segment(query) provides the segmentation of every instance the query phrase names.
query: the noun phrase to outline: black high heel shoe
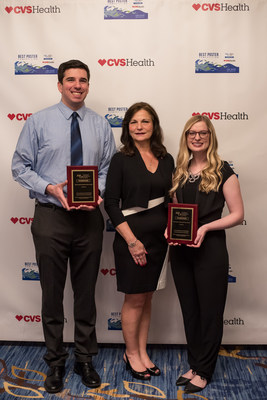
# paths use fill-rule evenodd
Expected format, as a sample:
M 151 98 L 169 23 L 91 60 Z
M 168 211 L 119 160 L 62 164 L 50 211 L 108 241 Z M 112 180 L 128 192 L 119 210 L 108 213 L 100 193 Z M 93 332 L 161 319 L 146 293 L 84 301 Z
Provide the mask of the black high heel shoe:
M 208 382 L 207 381 L 204 377 L 200 376 L 201 380 L 206 381 L 206 385 L 204 387 L 200 387 L 196 385 L 195 385 L 190 382 L 185 386 L 185 391 L 183 391 L 187 394 L 199 392 L 203 390 L 204 390 L 207 385 Z
M 123 359 L 126 364 L 126 370 L 129 370 L 132 375 L 135 379 L 144 380 L 150 380 L 151 376 L 148 371 L 147 368 L 145 371 L 139 372 L 135 370 L 131 367 L 131 365 L 129 361 L 126 353 L 124 353 L 125 357 L 125 360 L 123 357 Z
M 182 376 L 181 376 L 177 379 L 176 384 L 177 386 L 181 386 L 185 385 L 190 382 L 190 379 L 188 378 L 186 378 Z
M 179 377 L 176 382 L 176 386 L 183 386 L 188 384 L 194 377 L 196 374 L 197 373 L 193 370 L 189 370 L 187 373 L 191 371 L 192 371 L 193 377 L 193 378 L 187 378 L 184 376 L 183 375 L 179 376 Z
M 160 369 L 155 365 L 153 366 L 155 367 L 147 368 L 148 373 L 151 375 L 155 376 L 159 376 L 161 373 Z
M 178 386 L 183 386 L 188 384 L 193 378 L 189 379 L 191 378 L 187 378 L 183 376 L 179 376 L 176 382 L 177 387 Z M 196 372 L 192 370 L 192 374 L 195 375 L 196 375 Z

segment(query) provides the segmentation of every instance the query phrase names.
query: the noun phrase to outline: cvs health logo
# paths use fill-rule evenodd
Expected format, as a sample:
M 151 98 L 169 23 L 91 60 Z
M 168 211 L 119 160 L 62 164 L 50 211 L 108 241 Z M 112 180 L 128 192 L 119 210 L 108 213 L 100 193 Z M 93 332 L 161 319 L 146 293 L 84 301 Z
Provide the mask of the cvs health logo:
M 26 224 L 28 225 L 32 223 L 33 222 L 33 218 L 31 217 L 19 217 L 21 218 L 15 217 L 11 217 L 10 219 L 13 224 L 17 224 L 18 223 L 23 225 Z
M 27 13 L 29 13 L 27 14 L 32 13 L 32 7 L 30 6 L 20 6 L 10 7 L 12 6 L 8 7 L 9 6 L 5 7 L 5 9 L 8 14 L 12 12 L 12 11 L 16 14 L 22 13 L 23 14 Z
M 202 4 L 202 5 L 198 3 L 196 5 L 196 3 L 191 6 L 197 11 L 200 9 L 202 9 L 204 11 L 220 11 L 220 4 L 218 3 L 212 3 L 214 4 L 206 3 Z
M 7 116 L 11 121 L 15 119 L 15 120 L 20 121 L 26 121 L 32 114 L 33 113 L 29 113 L 23 114 L 25 113 L 19 113 L 15 114 L 13 113 L 9 113 Z
M 15 317 L 19 322 L 23 320 L 23 321 L 28 323 L 31 322 L 37 322 L 37 323 L 41 322 L 41 316 L 39 315 L 26 315 L 24 316 L 20 315 L 16 315 Z
M 115 276 L 116 274 L 116 269 L 114 268 L 109 269 L 107 268 L 103 268 L 100 270 L 101 272 L 104 276 L 108 275 Z
M 207 116 L 210 120 L 214 119 L 216 120 L 220 119 L 220 113 L 218 112 L 204 112 L 200 113 L 198 112 L 194 112 L 193 111 L 192 116 L 199 115 L 203 115 Z
M 105 59 L 103 58 L 104 59 L 99 59 L 98 62 L 102 67 L 105 65 L 109 67 L 119 67 L 117 66 L 126 67 L 153 67 L 155 66 L 155 62 L 151 59 L 147 59 L 145 58 L 140 60 L 136 60 L 132 58 Z
M 98 62 L 101 66 L 104 66 L 106 64 L 109 66 L 125 66 L 126 64 L 126 60 L 124 59 L 107 59 L 109 60 L 103 59 L 99 59 Z
M 249 7 L 248 5 L 244 3 L 240 3 L 233 5 L 231 5 L 227 3 L 205 3 L 201 4 L 199 3 L 195 3 L 191 6 L 197 11 L 199 10 L 206 11 L 225 11 L 229 12 L 234 11 L 249 11 Z
M 215 120 L 248 120 L 249 118 L 248 114 L 244 112 L 240 111 L 242 112 L 231 113 L 225 112 L 204 112 L 200 113 L 198 112 L 194 112 L 193 111 L 192 116 L 199 115 L 206 115 L 210 120 L 214 119 Z
M 52 6 L 52 5 L 45 7 L 41 7 L 38 5 L 35 5 L 31 6 L 14 6 L 16 7 L 9 6 L 5 7 L 6 12 L 9 14 L 12 12 L 16 14 L 28 14 L 43 13 L 47 14 L 54 13 L 60 13 L 61 11 L 61 9 L 57 6 Z

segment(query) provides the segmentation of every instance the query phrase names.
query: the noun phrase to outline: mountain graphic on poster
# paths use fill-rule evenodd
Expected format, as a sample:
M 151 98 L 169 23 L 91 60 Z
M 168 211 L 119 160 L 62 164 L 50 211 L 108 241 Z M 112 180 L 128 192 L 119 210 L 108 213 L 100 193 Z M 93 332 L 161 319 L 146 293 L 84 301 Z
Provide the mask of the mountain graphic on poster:
M 15 61 L 15 75 L 32 75 L 37 74 L 35 75 L 48 74 L 57 74 L 57 68 L 55 68 L 49 65 L 41 66 L 43 67 L 33 65 L 26 62 L 17 61 L 16 63 Z
M 106 114 L 105 117 L 108 122 L 109 122 L 110 126 L 115 128 L 118 127 L 122 127 L 122 122 L 123 118 L 121 118 L 118 116 L 114 114 Z
M 104 19 L 148 19 L 148 13 L 146 13 L 140 10 L 129 11 L 120 9 L 116 7 L 108 6 L 107 5 L 104 9 Z
M 239 67 L 236 66 L 230 63 L 225 64 L 223 65 L 203 60 L 196 60 L 195 65 L 195 73 L 239 73 Z

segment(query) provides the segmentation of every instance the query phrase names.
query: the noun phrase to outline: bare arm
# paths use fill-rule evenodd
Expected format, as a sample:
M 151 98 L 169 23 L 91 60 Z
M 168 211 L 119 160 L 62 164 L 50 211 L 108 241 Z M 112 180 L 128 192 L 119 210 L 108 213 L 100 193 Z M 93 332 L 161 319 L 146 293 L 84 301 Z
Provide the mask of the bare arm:
M 223 192 L 229 212 L 227 216 L 211 222 L 200 227 L 197 232 L 197 236 L 195 240 L 195 244 L 190 247 L 199 247 L 203 241 L 205 236 L 208 231 L 228 229 L 241 223 L 244 217 L 244 209 L 243 202 L 241 194 L 239 182 L 236 175 L 232 175 L 223 185 Z

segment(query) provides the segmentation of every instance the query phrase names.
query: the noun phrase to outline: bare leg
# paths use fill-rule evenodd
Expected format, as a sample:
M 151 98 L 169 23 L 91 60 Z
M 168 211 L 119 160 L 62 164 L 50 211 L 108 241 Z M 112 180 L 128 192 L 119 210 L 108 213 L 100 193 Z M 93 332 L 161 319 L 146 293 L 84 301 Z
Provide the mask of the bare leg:
M 192 370 L 191 368 L 190 370 L 186 372 L 186 373 L 182 375 L 182 377 L 190 379 L 190 380 L 194 378 L 195 374 Z
M 154 366 L 153 362 L 150 359 L 147 353 L 147 342 L 150 323 L 151 315 L 151 307 L 152 297 L 154 292 L 148 292 L 150 293 L 146 293 L 146 298 L 140 323 L 139 336 L 139 346 L 140 356 L 142 361 L 146 368 L 153 368 Z
M 146 302 L 147 293 L 143 293 L 139 294 L 125 294 L 124 303 L 122 309 L 122 327 L 124 339 L 126 346 L 126 353 L 128 357 L 130 363 L 133 369 L 139 372 L 146 370 L 146 367 L 141 360 L 139 342 L 141 321 L 144 307 Z

